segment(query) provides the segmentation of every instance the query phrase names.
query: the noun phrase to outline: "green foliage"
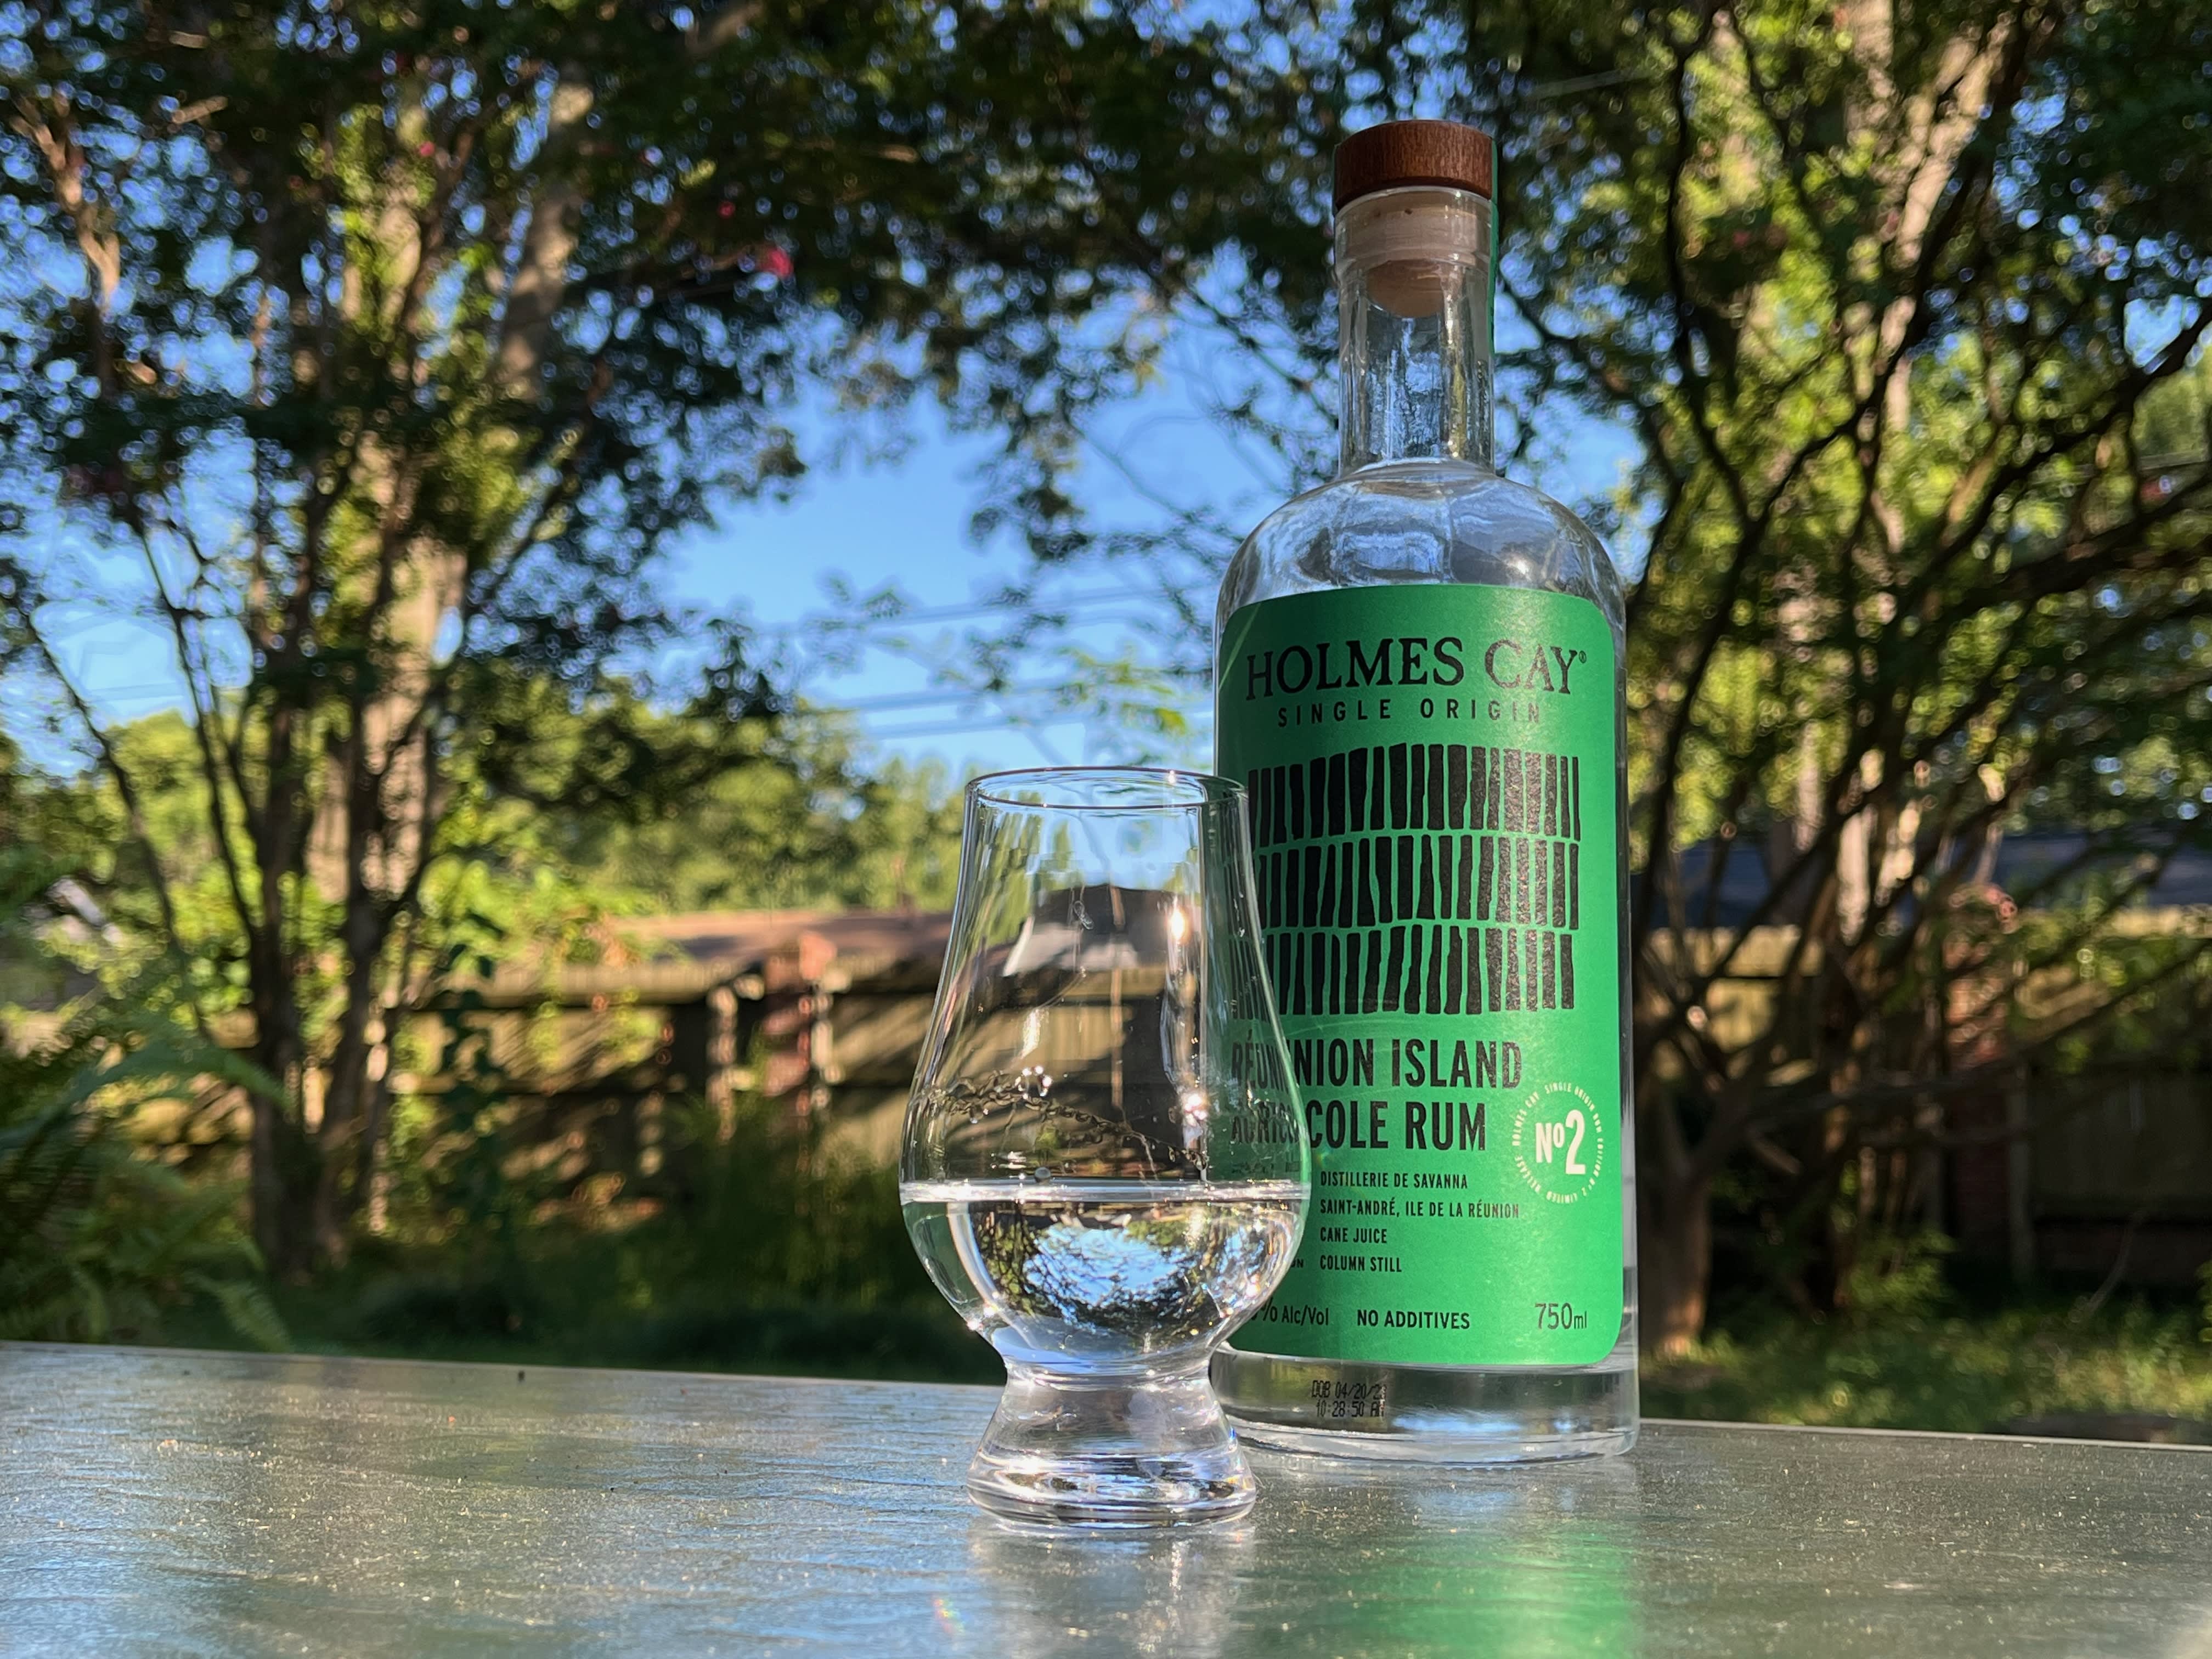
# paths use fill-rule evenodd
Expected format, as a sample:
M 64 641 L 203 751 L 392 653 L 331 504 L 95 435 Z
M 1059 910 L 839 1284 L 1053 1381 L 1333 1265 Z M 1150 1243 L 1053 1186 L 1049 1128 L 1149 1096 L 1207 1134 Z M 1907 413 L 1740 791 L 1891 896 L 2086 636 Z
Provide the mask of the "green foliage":
M 1838 1299 L 1848 1319 L 1865 1326 L 1923 1320 L 1936 1312 L 1948 1297 L 1942 1267 L 1954 1246 L 1948 1237 L 1930 1231 L 1904 1236 L 1860 1240 L 1852 1265 Z
M 70 1105 L 58 1102 L 39 1112 L 11 1112 L 0 1128 L 0 1340 L 147 1340 L 160 1336 L 167 1311 L 195 1294 L 213 1299 L 233 1332 L 256 1346 L 276 1351 L 289 1346 L 287 1333 L 259 1282 L 260 1258 L 237 1224 L 240 1194 L 234 1184 L 191 1182 L 120 1142 L 110 1126 L 96 1121 L 88 1126 Z
M 135 1011 L 94 991 L 58 1016 L 40 1019 L 19 1008 L 0 1024 L 0 1339 L 152 1340 L 181 1306 L 204 1297 L 237 1336 L 267 1349 L 285 1347 L 288 1337 L 260 1283 L 260 1256 L 239 1227 L 240 1192 L 233 1182 L 189 1179 L 131 1141 L 132 1118 L 147 1107 L 191 1103 L 208 1087 L 269 1087 L 267 1081 L 159 1014 Z M 51 870 L 18 853 L 0 857 L 0 951 L 15 961 L 47 961 L 54 981 L 66 979 L 67 964 L 52 963 L 40 930 L 13 921 L 37 902 Z
M 678 1179 L 660 1212 L 625 1237 L 625 1249 L 658 1302 L 709 1301 L 754 1304 L 781 1300 L 820 1301 L 866 1309 L 933 1297 L 906 1231 L 898 1200 L 896 1170 L 837 1146 L 814 1121 L 794 1124 L 788 1108 L 756 1097 L 740 1097 L 726 1124 L 704 1108 L 685 1113 L 680 1138 L 670 1155 Z
M 544 1195 L 532 1176 L 510 1174 L 514 1160 L 508 1130 L 514 1116 L 510 1076 L 494 1055 L 486 1027 L 472 1019 L 477 999 L 464 994 L 440 1012 L 438 1051 L 430 1068 L 446 1085 L 435 1094 L 402 1098 L 388 1155 L 395 1172 L 389 1204 L 398 1215 L 398 1236 L 447 1245 L 478 1261 L 513 1262 L 518 1255 L 537 1200 Z
M 392 1232 L 367 1243 L 349 1267 L 282 1299 L 309 1346 L 449 1358 L 693 1366 L 988 1382 L 998 1364 L 927 1283 L 902 1224 L 894 1172 L 848 1152 L 776 1104 L 743 1097 L 727 1119 L 696 1105 L 676 1113 L 664 1173 L 648 1185 L 653 1196 L 618 1226 L 553 1219 L 516 1229 L 508 1218 L 527 1206 L 528 1178 L 495 1176 L 489 1194 L 460 1175 L 428 1178 L 428 1205 L 395 1194 Z M 483 1173 L 466 1149 L 448 1141 L 442 1152 Z
M 2188 1309 L 2136 1299 L 2122 1300 L 2085 1317 L 2071 1302 L 2027 1297 L 1992 1311 L 1940 1297 L 1913 1306 L 1822 1322 L 1761 1310 L 1729 1322 L 1679 1357 L 1648 1359 L 1644 1377 L 1644 1408 L 1654 1415 L 1714 1419 L 1984 1432 L 2035 1423 L 2045 1432 L 2080 1432 L 2095 1424 L 2053 1429 L 2052 1420 L 2136 1416 L 2178 1419 L 2179 1432 L 2202 1437 L 2212 1421 L 2212 1366 Z
M 647 911 L 912 906 L 948 908 L 957 882 L 962 806 L 959 791 L 940 764 L 894 760 L 872 773 L 860 768 L 848 728 L 834 719 L 801 711 L 749 733 L 744 748 L 683 797 L 624 815 L 578 811 L 565 803 L 548 804 L 568 856 L 596 889 Z

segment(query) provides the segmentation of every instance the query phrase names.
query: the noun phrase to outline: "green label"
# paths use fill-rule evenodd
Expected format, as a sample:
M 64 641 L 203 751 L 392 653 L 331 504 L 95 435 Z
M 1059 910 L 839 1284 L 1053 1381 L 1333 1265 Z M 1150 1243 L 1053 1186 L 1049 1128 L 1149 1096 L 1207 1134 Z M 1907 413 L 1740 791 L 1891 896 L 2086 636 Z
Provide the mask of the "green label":
M 1299 1256 L 1273 1298 L 1236 1337 L 1248 1351 L 1416 1364 L 1582 1364 L 1601 1360 L 1616 1343 L 1623 1313 L 1620 1024 L 1614 654 L 1610 629 L 1593 603 L 1571 596 L 1482 586 L 1419 585 L 1339 591 L 1269 599 L 1236 612 L 1221 644 L 1217 693 L 1218 769 L 1247 785 L 1267 957 L 1315 1160 L 1314 1193 Z

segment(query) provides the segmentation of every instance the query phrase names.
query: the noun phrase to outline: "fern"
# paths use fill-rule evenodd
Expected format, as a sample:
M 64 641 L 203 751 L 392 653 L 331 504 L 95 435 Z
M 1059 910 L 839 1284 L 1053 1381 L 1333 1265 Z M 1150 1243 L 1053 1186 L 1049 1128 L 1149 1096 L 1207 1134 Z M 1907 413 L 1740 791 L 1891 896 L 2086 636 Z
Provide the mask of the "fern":
M 28 1042 L 0 1030 L 0 1340 L 108 1340 L 158 1335 L 164 1311 L 198 1295 L 211 1298 L 241 1339 L 270 1349 L 286 1346 L 286 1332 L 261 1285 L 262 1261 L 238 1224 L 236 1183 L 194 1182 L 143 1154 L 124 1131 L 129 1114 L 145 1103 L 189 1095 L 208 1077 L 248 1087 L 267 1086 L 248 1066 L 156 1014 L 137 1012 L 153 1000 L 142 993 L 88 996 L 64 1012 L 58 1029 Z M 15 921 L 45 888 L 32 866 L 17 858 L 0 861 L 0 927 L 5 945 L 16 954 L 44 952 L 38 933 Z

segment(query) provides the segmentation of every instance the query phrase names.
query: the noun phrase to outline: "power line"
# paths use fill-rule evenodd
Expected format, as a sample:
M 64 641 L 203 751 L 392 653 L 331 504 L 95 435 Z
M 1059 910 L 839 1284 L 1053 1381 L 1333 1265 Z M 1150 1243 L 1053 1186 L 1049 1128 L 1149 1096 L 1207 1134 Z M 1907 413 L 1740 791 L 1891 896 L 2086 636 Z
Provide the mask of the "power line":
M 924 738 L 992 732 L 1003 732 L 1010 730 L 1024 732 L 1089 724 L 1082 714 L 1073 714 L 1050 720 L 970 720 L 929 722 L 887 729 L 870 728 L 866 735 L 875 742 L 890 742 Z
M 988 616 L 1012 614 L 1024 608 L 1055 610 L 1074 605 L 1147 598 L 1144 591 L 1124 585 L 1117 587 L 1083 590 L 1058 596 L 1011 598 L 902 611 L 889 615 L 850 620 L 826 613 L 763 626 L 757 630 L 762 634 L 793 635 L 827 629 L 860 633 L 877 632 L 913 623 L 975 619 Z
M 892 711 L 945 702 L 989 701 L 1005 702 L 1024 697 L 1065 692 L 1066 684 L 1055 683 L 992 688 L 954 687 L 943 690 L 860 697 L 834 706 L 824 704 L 816 705 L 827 712 L 857 714 Z

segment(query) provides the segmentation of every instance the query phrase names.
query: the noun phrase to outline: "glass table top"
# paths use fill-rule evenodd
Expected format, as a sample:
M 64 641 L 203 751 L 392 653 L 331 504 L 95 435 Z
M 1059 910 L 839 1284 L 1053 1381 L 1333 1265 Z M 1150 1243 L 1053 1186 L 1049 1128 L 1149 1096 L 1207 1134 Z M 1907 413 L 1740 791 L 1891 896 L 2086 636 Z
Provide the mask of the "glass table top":
M 1226 1527 L 1137 1536 L 1021 1532 L 967 1504 L 959 1480 L 994 1399 L 981 1389 L 0 1344 L 0 1651 L 411 1654 L 558 1653 L 1356 1655 L 2142 1655 L 2212 1659 L 2212 1454 L 2191 1449 L 1655 1422 L 1626 1458 L 1504 1472 L 1423 1471 L 1254 1454 L 1264 1493 L 1251 1517 Z

